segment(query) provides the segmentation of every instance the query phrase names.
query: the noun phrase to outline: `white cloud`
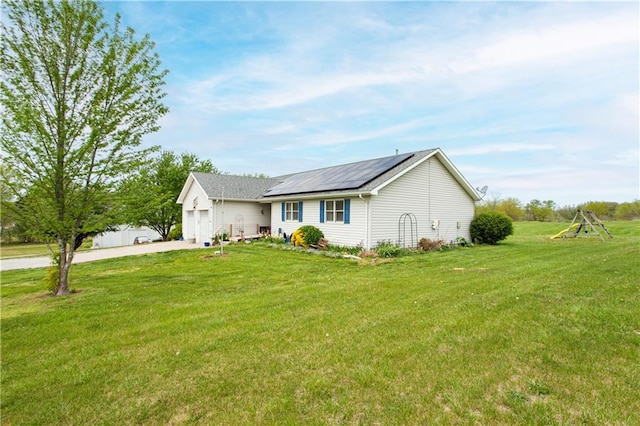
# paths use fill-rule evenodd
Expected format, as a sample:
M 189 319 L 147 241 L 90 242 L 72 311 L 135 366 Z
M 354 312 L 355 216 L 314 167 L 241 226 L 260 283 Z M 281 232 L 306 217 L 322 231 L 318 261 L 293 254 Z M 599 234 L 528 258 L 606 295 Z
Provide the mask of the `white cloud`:
M 532 143 L 527 144 L 521 143 L 503 143 L 497 144 L 490 144 L 453 149 L 446 151 L 453 155 L 492 155 L 500 153 L 517 153 L 541 151 L 549 151 L 557 149 L 555 145 L 546 143 L 540 143 L 536 144 Z
M 359 88 L 377 86 L 402 84 L 422 79 L 426 76 L 424 71 L 417 69 L 392 72 L 377 72 L 301 75 L 290 74 L 284 67 L 259 67 L 254 64 L 245 64 L 235 72 L 230 72 L 226 75 L 214 75 L 203 82 L 199 81 L 194 82 L 192 87 L 186 89 L 189 96 L 183 100 L 200 103 L 202 109 L 210 111 L 245 111 L 275 109 L 302 104 L 324 97 Z M 254 79 L 237 80 L 236 76 L 242 73 L 249 76 L 256 75 Z M 235 86 L 232 92 L 227 91 L 231 86 Z
M 448 82 L 475 96 L 509 86 L 513 79 L 524 79 L 523 75 L 536 73 L 541 69 L 553 69 L 550 60 L 566 63 L 571 56 L 596 55 L 598 51 L 619 44 L 638 42 L 637 23 L 632 17 L 622 14 L 612 14 L 548 27 L 532 24 L 525 30 L 511 30 L 504 32 L 492 27 L 487 34 L 474 38 L 453 35 L 444 42 L 439 36 L 435 44 L 427 28 L 415 27 L 398 38 L 377 46 L 374 53 L 365 45 L 362 54 L 355 48 L 339 54 L 340 63 L 326 63 L 326 57 L 337 47 L 322 39 L 334 40 L 336 30 L 329 35 L 314 33 L 314 28 L 308 28 L 306 37 L 293 31 L 287 44 L 281 44 L 274 50 L 243 58 L 241 62 L 221 72 L 217 71 L 206 79 L 193 82 L 192 87 L 185 90 L 189 101 L 199 104 L 199 109 L 211 112 L 267 110 L 295 106 L 331 96 L 355 96 L 356 91 L 376 87 L 382 88 L 413 85 L 418 89 Z M 504 68 L 527 64 L 533 68 L 517 73 L 501 73 L 500 78 L 470 77 L 469 73 L 485 72 L 488 68 Z M 384 28 L 389 32 L 396 32 L 396 27 L 380 19 L 365 16 L 358 19 L 359 23 L 372 28 Z
M 573 203 L 573 196 L 606 199 L 608 187 L 623 199 L 637 193 L 639 124 L 638 91 L 638 4 L 610 3 L 429 2 L 387 3 L 298 3 L 294 4 L 189 2 L 188 6 L 208 13 L 189 17 L 188 25 L 181 13 L 162 18 L 146 12 L 149 29 L 157 22 L 172 34 L 160 37 L 177 44 L 163 43 L 170 61 L 170 117 L 163 121 L 163 131 L 152 139 L 168 146 L 192 147 L 212 159 L 218 167 L 236 172 L 265 172 L 274 175 L 314 167 L 367 158 L 398 149 L 404 152 L 440 146 L 470 180 L 500 190 L 503 196 L 554 198 L 555 193 Z M 586 185 L 573 189 L 568 185 L 577 179 Z M 154 2 L 138 4 L 142 9 L 158 7 Z M 162 8 L 179 8 L 169 1 Z M 199 49 L 190 50 L 195 40 Z
M 566 61 L 568 56 L 586 55 L 594 54 L 596 50 L 609 48 L 614 45 L 629 43 L 638 43 L 638 18 L 627 14 L 609 16 L 595 16 L 591 19 L 567 23 L 550 27 L 531 28 L 499 34 L 499 38 L 475 49 L 470 60 L 452 64 L 451 68 L 456 72 L 464 73 L 486 68 L 499 67 L 508 67 L 529 63 L 546 64 L 549 59 L 556 58 Z

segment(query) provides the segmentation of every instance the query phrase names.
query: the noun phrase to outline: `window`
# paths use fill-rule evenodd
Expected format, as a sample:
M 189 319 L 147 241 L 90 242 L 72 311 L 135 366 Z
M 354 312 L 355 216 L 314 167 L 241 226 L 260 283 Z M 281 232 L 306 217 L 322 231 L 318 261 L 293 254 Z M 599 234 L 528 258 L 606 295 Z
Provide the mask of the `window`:
M 325 222 L 344 222 L 344 200 L 329 200 L 325 202 Z
M 350 224 L 350 199 L 342 199 L 338 200 L 320 200 L 320 215 L 319 219 L 320 223 L 330 222 L 331 223 L 337 223 Z
M 282 203 L 282 220 L 285 221 L 302 222 L 302 202 L 295 202 L 290 202 Z
M 285 207 L 286 215 L 285 217 L 286 221 L 298 221 L 299 217 L 298 203 L 296 202 L 287 202 Z

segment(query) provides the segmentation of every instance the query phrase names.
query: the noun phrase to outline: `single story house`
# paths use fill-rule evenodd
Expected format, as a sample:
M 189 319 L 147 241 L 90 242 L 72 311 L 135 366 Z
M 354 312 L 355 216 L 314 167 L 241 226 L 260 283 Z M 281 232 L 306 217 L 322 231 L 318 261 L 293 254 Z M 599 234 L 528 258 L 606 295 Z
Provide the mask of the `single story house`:
M 416 247 L 421 238 L 450 241 L 460 237 L 470 240 L 469 227 L 475 213 L 475 202 L 481 199 L 479 193 L 463 176 L 440 149 L 436 148 L 291 174 L 273 178 L 259 178 L 194 172 L 190 174 L 176 202 L 183 204 L 183 237 L 195 243 L 210 242 L 216 234 L 227 233 L 230 237 L 249 236 L 263 232 L 280 233 L 289 235 L 302 225 L 313 225 L 320 228 L 331 244 L 372 248 L 385 241 L 407 247 Z

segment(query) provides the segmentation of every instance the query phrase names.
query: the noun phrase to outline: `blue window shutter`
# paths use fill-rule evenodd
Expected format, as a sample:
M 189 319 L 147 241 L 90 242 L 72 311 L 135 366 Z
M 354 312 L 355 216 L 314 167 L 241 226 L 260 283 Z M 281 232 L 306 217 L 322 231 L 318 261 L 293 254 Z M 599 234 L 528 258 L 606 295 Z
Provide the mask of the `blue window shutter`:
M 299 216 L 299 222 L 303 222 L 303 203 L 301 200 L 298 204 Z
M 344 224 L 349 224 L 350 222 L 350 199 L 345 199 L 344 202 Z
M 281 218 L 282 222 L 285 222 L 285 204 L 286 203 L 282 202 L 281 207 Z
M 320 200 L 320 223 L 324 223 L 325 221 L 325 202 L 324 200 Z

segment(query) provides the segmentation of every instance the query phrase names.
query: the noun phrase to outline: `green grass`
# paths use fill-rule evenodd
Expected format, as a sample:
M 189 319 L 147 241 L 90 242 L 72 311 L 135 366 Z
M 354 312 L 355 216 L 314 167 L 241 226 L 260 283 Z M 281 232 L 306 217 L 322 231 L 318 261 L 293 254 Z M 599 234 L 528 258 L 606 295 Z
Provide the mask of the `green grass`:
M 42 243 L 30 243 L 26 244 L 22 243 L 3 243 L 0 246 L 0 259 L 6 259 L 20 257 L 28 257 L 51 256 L 51 251 L 47 245 Z M 83 243 L 83 245 L 76 251 L 85 251 L 90 249 L 92 244 L 90 239 Z M 53 248 L 56 248 L 54 244 Z
M 0 258 L 5 259 L 19 257 L 51 256 L 51 253 L 46 244 L 34 243 L 25 244 L 23 243 L 2 243 L 0 247 Z
M 640 222 L 613 222 L 607 226 L 616 238 L 601 242 L 597 237 L 557 241 L 548 239 L 566 224 L 515 223 L 515 234 L 499 246 L 462 249 L 405 257 L 374 265 L 252 245 L 228 246 L 225 257 L 212 257 L 209 249 L 154 254 L 76 265 L 72 270 L 74 296 L 49 299 L 42 288 L 43 269 L 2 272 L 1 330 L 2 334 L 2 424 L 9 424 L 487 424 L 640 424 Z

